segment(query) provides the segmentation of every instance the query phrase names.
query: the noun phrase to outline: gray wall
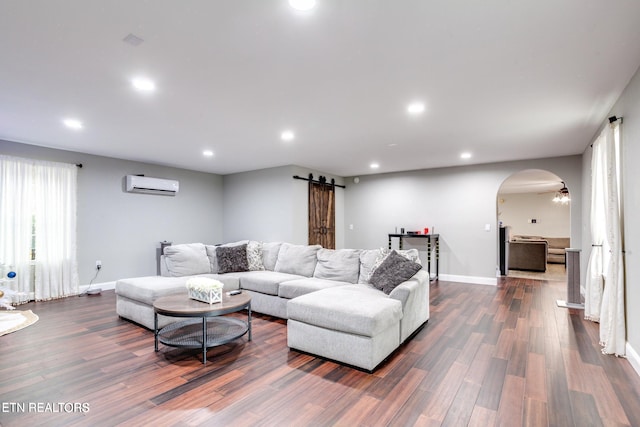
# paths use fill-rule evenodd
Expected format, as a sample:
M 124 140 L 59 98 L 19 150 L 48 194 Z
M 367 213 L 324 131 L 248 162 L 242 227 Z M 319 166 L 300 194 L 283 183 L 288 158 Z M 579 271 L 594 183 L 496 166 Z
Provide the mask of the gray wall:
M 581 246 L 582 192 L 582 156 L 569 156 L 564 157 L 415 171 L 362 176 L 358 184 L 353 183 L 353 178 L 346 179 L 348 186 L 345 197 L 345 243 L 346 247 L 365 248 L 387 247 L 389 234 L 403 226 L 406 230 L 421 230 L 425 227 L 435 228 L 435 232 L 440 234 L 440 274 L 451 280 L 462 280 L 483 283 L 495 283 L 497 259 L 497 193 L 503 181 L 513 173 L 526 169 L 543 169 L 554 173 L 564 180 L 572 195 L 571 212 L 571 233 L 572 244 Z M 485 231 L 486 223 L 491 227 L 489 232 Z
M 223 204 L 224 220 L 224 241 L 228 242 L 245 239 L 268 241 L 285 241 L 298 244 L 308 244 L 308 182 L 293 179 L 294 175 L 308 177 L 309 173 L 313 173 L 316 180 L 321 174 L 329 179 L 335 178 L 337 184 L 342 184 L 343 179 L 296 166 L 279 167 L 227 175 L 223 176 L 224 190 Z M 344 190 L 336 188 L 336 248 L 344 247 Z
M 640 69 L 635 75 L 608 116 L 615 115 L 624 119 L 621 129 L 622 187 L 624 211 L 624 231 L 626 282 L 625 294 L 626 304 L 627 341 L 636 353 L 640 352 L 640 329 L 636 327 L 640 322 L 640 311 L 635 310 L 640 304 L 640 220 L 640 192 L 637 187 L 640 180 L 640 170 L 637 163 L 640 159 Z M 583 253 L 588 254 L 590 250 L 591 236 L 589 227 L 590 179 L 590 173 L 585 173 L 585 219 Z M 592 150 L 588 148 L 584 154 L 584 165 L 590 166 Z
M 156 274 L 156 249 L 162 239 L 177 243 L 202 241 L 206 244 L 222 240 L 222 177 L 217 175 L 84 154 L 4 141 L 0 140 L 0 152 L 7 155 L 68 163 L 82 163 L 83 167 L 78 172 L 77 245 L 80 284 L 85 285 L 94 277 L 96 260 L 102 260 L 103 267 L 95 282 L 99 283 L 112 281 L 122 278 Z M 150 176 L 180 180 L 180 190 L 176 197 L 128 193 L 124 191 L 124 177 L 129 174 L 143 174 Z

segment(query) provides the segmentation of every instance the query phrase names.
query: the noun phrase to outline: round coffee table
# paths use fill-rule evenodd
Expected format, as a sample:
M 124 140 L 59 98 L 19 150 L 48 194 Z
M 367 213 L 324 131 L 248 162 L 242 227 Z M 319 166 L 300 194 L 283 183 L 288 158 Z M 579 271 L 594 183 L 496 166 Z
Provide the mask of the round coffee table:
M 158 341 L 169 346 L 185 348 L 202 348 L 203 356 L 203 363 L 206 364 L 206 352 L 208 348 L 221 345 L 236 339 L 248 332 L 248 341 L 251 341 L 251 296 L 245 292 L 230 296 L 225 292 L 221 303 L 209 304 L 188 298 L 187 294 L 161 297 L 154 302 L 154 321 L 155 351 L 158 352 Z M 167 325 L 163 329 L 158 328 L 158 315 L 190 318 Z M 247 309 L 247 321 L 230 317 L 220 317 L 227 314 L 243 310 Z

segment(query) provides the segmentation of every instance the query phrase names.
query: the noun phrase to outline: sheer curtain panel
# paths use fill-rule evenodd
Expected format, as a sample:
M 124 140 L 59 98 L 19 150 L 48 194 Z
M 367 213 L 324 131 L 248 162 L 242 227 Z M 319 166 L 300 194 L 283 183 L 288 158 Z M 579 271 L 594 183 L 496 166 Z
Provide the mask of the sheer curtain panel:
M 36 202 L 35 221 L 36 238 L 35 243 L 35 293 L 37 301 L 62 297 L 78 293 L 77 261 L 76 254 L 76 189 L 77 169 L 75 165 L 44 162 L 40 162 L 34 165 L 35 198 Z
M 0 262 L 14 266 L 18 278 L 9 285 L 13 288 L 36 300 L 45 300 L 77 294 L 79 288 L 78 283 L 76 249 L 76 217 L 77 169 L 76 165 L 0 156 L 0 169 L 2 176 L 0 187 L 1 214 L 0 219 Z
M 600 323 L 600 341 L 603 353 L 624 356 L 626 349 L 625 317 L 624 308 L 625 303 L 624 292 L 625 286 L 623 256 L 622 210 L 619 196 L 620 192 L 620 134 L 619 121 L 607 125 L 593 145 L 592 160 L 591 234 L 592 238 L 592 249 L 587 268 L 587 275 L 585 285 L 585 318 Z
M 606 170 L 605 207 L 606 239 L 610 250 L 610 255 L 604 265 L 604 288 L 600 324 L 600 341 L 603 347 L 602 352 L 606 354 L 614 354 L 618 356 L 624 356 L 626 352 L 626 332 L 624 307 L 625 303 L 624 293 L 625 289 L 623 257 L 623 250 L 620 193 L 619 157 L 620 131 L 618 122 L 613 122 L 607 132 L 604 157 Z
M 590 227 L 592 239 L 592 246 L 587 268 L 585 283 L 585 318 L 592 321 L 599 322 L 601 312 L 604 281 L 603 274 L 603 266 L 604 254 L 609 255 L 605 234 L 605 172 L 603 151 L 606 128 L 592 145 L 591 176 L 591 208 Z
M 15 279 L 2 285 L 19 293 L 17 296 L 13 296 L 13 303 L 26 302 L 29 298 L 33 298 L 31 250 L 32 226 L 34 207 L 32 193 L 33 177 L 30 171 L 32 166 L 22 160 L 0 155 L 0 262 L 8 268 L 12 268 L 17 274 Z

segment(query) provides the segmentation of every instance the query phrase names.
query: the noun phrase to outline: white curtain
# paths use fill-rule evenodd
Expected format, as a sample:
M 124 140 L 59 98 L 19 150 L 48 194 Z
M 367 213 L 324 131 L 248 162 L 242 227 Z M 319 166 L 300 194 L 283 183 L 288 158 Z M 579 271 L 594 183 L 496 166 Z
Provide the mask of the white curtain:
M 1 157 L 0 162 L 3 170 L 2 191 L 2 214 L 0 224 L 3 233 L 0 257 L 5 264 L 14 264 L 17 269 L 17 292 L 33 292 L 35 300 L 45 300 L 77 294 L 79 289 L 76 252 L 76 221 L 77 169 L 76 165 L 5 157 Z M 31 260 L 32 237 L 35 239 L 35 260 Z M 30 280 L 35 269 L 35 280 Z M 11 229 L 15 230 L 10 234 L 4 232 Z M 10 172 L 5 178 L 4 169 Z M 21 202 L 12 204 L 14 198 Z M 31 282 L 35 283 L 35 288 L 30 288 Z
M 26 302 L 33 295 L 31 286 L 32 280 L 31 246 L 32 232 L 32 218 L 30 214 L 34 211 L 32 193 L 33 183 L 30 165 L 21 160 L 5 156 L 0 156 L 0 265 L 0 269 L 4 280 L 9 270 L 14 270 L 17 274 L 16 279 L 1 284 L 19 294 L 11 296 L 14 303 Z
M 624 309 L 624 277 L 621 208 L 619 196 L 620 187 L 619 154 L 620 137 L 619 122 L 614 122 L 604 129 L 593 145 L 592 162 L 591 232 L 592 238 L 592 249 L 587 268 L 587 275 L 585 285 L 585 318 L 600 323 L 600 342 L 603 347 L 602 351 L 606 354 L 624 355 L 626 343 Z
M 624 277 L 622 229 L 621 224 L 621 208 L 619 194 L 620 189 L 619 158 L 619 129 L 618 122 L 614 122 L 607 133 L 604 157 L 606 170 L 605 206 L 606 239 L 611 254 L 604 265 L 604 288 L 600 324 L 600 340 L 603 347 L 603 353 L 621 356 L 625 355 L 626 349 L 625 315 L 624 311 L 625 301 L 624 294 L 625 290 Z
M 592 247 L 587 267 L 585 283 L 585 318 L 596 322 L 600 322 L 604 281 L 603 276 L 603 268 L 604 254 L 609 254 L 605 237 L 605 194 L 606 180 L 604 160 L 604 148 L 607 129 L 605 129 L 593 144 L 592 149 L 591 174 L 591 208 L 590 227 L 592 239 Z

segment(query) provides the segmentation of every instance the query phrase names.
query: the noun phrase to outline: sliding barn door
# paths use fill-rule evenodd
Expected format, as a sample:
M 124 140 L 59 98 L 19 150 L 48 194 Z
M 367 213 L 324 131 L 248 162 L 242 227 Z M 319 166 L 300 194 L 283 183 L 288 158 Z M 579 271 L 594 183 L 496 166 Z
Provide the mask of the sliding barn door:
M 309 245 L 318 244 L 327 249 L 335 249 L 335 186 L 310 182 L 309 185 Z

